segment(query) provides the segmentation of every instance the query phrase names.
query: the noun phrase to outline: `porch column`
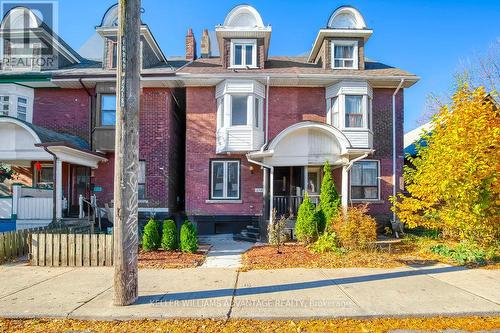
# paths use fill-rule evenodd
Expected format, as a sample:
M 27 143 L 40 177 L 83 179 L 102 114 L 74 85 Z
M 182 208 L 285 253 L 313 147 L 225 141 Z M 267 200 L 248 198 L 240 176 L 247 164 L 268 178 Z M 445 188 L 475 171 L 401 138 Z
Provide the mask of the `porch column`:
M 56 160 L 55 169 L 56 177 L 55 181 L 56 201 L 56 219 L 58 220 L 62 219 L 62 196 L 63 198 L 62 191 L 62 162 L 58 157 Z
M 348 206 L 348 167 L 349 166 L 345 165 L 342 168 L 342 179 L 341 198 L 341 204 L 343 209 L 346 210 Z
M 271 167 L 270 172 L 269 195 L 270 200 L 269 198 L 270 216 L 270 220 L 269 218 L 270 223 L 274 223 L 273 216 L 274 202 L 273 204 L 274 190 L 274 169 L 275 168 Z

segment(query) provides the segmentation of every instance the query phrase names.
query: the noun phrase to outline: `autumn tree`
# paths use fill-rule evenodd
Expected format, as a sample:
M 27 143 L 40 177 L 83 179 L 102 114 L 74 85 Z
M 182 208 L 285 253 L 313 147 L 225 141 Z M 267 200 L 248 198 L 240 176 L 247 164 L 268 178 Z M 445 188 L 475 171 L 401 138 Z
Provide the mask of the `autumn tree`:
M 461 84 L 453 95 L 451 103 L 442 107 L 432 120 L 434 126 L 432 132 L 424 134 L 423 138 L 427 145 L 418 147 L 417 156 L 409 159 L 414 167 L 405 167 L 404 174 L 409 196 L 399 195 L 398 200 L 392 199 L 395 204 L 395 209 L 400 219 L 410 228 L 419 226 L 441 230 L 445 236 L 476 241 L 486 245 L 492 244 L 499 239 L 500 185 L 497 178 L 500 158 L 500 114 L 493 98 L 481 87 L 472 90 L 467 84 Z

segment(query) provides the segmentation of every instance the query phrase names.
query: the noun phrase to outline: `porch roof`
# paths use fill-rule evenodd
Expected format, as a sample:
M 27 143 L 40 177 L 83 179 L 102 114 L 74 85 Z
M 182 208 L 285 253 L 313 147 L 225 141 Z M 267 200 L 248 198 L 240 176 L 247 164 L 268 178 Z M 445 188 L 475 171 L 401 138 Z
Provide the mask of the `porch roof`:
M 96 168 L 98 163 L 107 160 L 103 155 L 91 151 L 88 143 L 84 140 L 76 136 L 67 134 L 59 133 L 52 130 L 23 121 L 19 119 L 7 116 L 0 116 L 0 159 L 4 161 L 46 161 L 54 159 L 50 152 L 56 155 L 61 161 Z

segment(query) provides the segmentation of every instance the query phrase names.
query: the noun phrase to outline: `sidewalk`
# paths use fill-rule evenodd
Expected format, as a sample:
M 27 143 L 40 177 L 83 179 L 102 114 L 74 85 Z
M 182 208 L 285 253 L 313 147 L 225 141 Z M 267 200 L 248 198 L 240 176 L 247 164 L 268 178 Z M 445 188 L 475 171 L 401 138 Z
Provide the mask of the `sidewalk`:
M 113 268 L 54 268 L 32 267 L 21 264 L 0 266 L 0 317 L 49 317 L 89 319 L 191 318 L 237 318 L 274 319 L 295 318 L 397 316 L 500 314 L 500 270 L 468 269 L 444 266 L 430 266 L 418 268 L 378 269 L 297 269 L 239 272 L 233 269 L 203 268 L 176 270 L 139 270 L 139 285 L 140 297 L 136 304 L 126 307 L 113 307 L 112 299 Z
M 232 234 L 223 234 L 219 235 L 201 236 L 199 238 L 200 243 L 210 244 L 211 246 L 204 264 L 200 267 L 205 268 L 231 268 L 235 269 L 241 267 L 242 254 L 252 247 L 254 244 L 249 242 L 239 241 L 235 241 Z

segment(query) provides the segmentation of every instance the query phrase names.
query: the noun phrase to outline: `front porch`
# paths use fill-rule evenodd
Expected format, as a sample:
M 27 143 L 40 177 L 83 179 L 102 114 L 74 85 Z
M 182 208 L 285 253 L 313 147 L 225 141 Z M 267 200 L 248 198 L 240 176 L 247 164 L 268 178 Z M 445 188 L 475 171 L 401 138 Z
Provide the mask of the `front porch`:
M 55 220 L 59 220 L 65 217 L 78 217 L 80 196 L 88 197 L 90 193 L 90 170 L 97 167 L 99 162 L 106 161 L 101 155 L 90 151 L 87 142 L 78 137 L 59 133 L 14 118 L 1 116 L 0 121 L 0 163 L 9 165 L 16 173 L 13 179 L 3 182 L 0 186 L 2 193 L 0 200 L 0 219 L 9 220 L 16 223 L 16 229 L 44 226 Z

